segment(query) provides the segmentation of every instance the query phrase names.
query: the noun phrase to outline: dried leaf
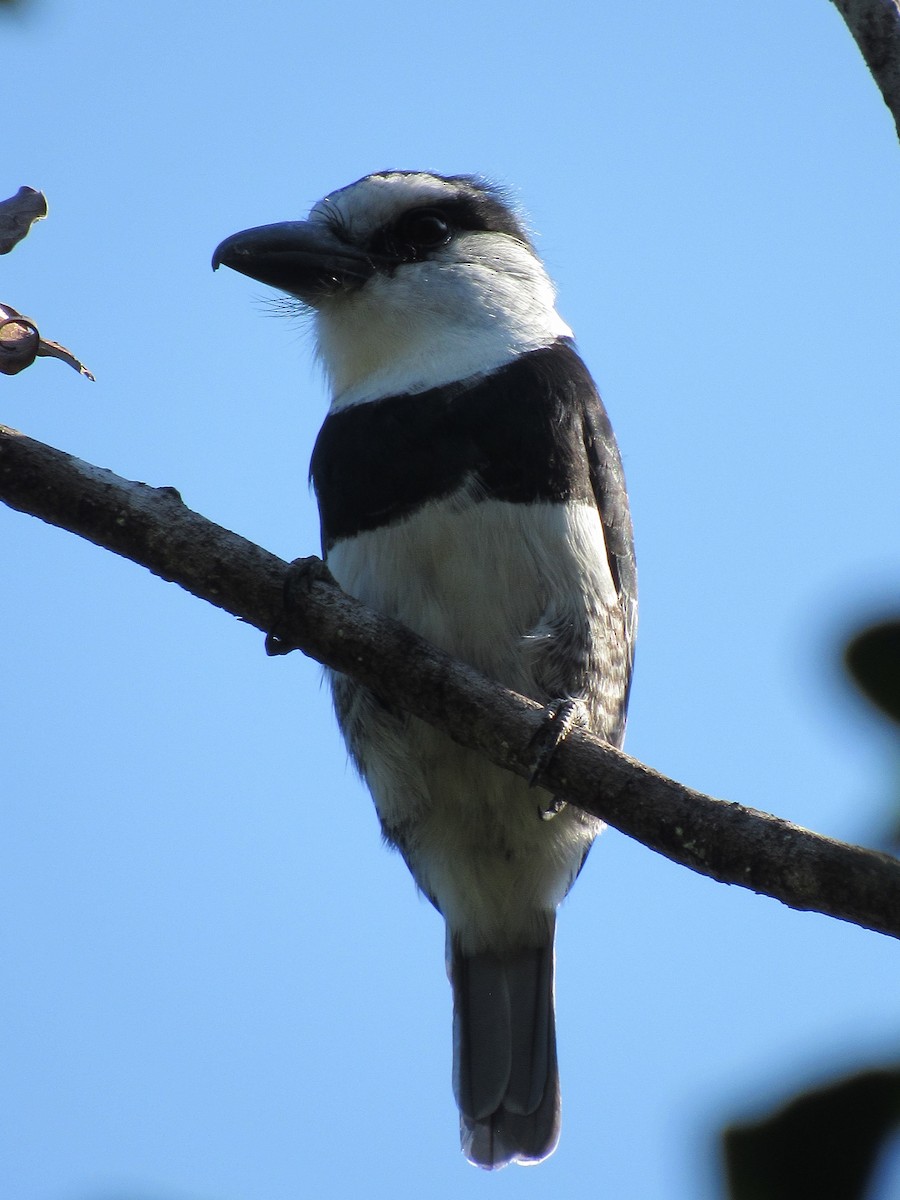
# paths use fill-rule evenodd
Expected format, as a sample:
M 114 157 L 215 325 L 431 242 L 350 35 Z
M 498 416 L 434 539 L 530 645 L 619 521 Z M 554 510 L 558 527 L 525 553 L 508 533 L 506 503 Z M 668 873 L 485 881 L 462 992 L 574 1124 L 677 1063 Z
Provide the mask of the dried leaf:
M 16 314 L 11 316 L 0 316 L 0 372 L 9 375 L 15 375 L 33 363 L 38 352 L 40 344 L 40 336 L 36 326 L 30 321 Z M 7 306 L 0 306 L 0 314 L 8 312 Z
M 46 198 L 41 192 L 23 185 L 14 196 L 0 202 L 0 254 L 5 254 L 12 250 L 18 242 L 26 236 L 34 222 L 45 217 L 48 211 Z
M 38 356 L 57 358 L 65 362 L 90 380 L 95 382 L 95 377 L 80 360 L 75 357 L 68 349 L 56 342 L 41 338 L 38 350 Z
M 95 377 L 68 349 L 56 342 L 41 338 L 37 327 L 32 320 L 24 316 L 8 305 L 0 304 L 0 373 L 14 375 L 32 364 L 36 357 L 53 357 L 65 362 L 93 382 Z

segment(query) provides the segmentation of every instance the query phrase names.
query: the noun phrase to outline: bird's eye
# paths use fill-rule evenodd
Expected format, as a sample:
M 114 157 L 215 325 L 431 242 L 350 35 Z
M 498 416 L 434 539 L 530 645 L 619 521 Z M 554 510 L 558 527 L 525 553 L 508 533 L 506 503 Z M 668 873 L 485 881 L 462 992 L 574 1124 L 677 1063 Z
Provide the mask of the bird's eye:
M 397 228 L 397 233 L 399 240 L 417 250 L 431 249 L 447 243 L 451 236 L 451 227 L 444 213 L 438 209 L 426 208 L 410 212 L 402 219 Z

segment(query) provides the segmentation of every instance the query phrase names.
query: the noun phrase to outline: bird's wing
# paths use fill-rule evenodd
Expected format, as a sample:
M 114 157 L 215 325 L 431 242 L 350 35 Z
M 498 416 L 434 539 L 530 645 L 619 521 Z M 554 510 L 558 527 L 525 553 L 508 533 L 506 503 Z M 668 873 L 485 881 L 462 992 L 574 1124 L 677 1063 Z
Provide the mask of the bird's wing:
M 583 415 L 584 440 L 592 488 L 603 526 L 609 565 L 624 617 L 628 656 L 629 672 L 633 663 L 637 618 L 637 577 L 632 524 L 622 462 L 610 421 L 598 392 L 593 388 L 593 395 L 584 392 Z

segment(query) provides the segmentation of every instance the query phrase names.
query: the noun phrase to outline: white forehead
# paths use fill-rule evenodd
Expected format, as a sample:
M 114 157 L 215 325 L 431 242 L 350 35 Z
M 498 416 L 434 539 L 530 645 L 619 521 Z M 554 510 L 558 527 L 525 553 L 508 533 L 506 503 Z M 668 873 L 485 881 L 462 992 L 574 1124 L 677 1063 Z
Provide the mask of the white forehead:
M 423 172 L 412 173 L 395 172 L 368 176 L 325 197 L 314 206 L 310 213 L 310 221 L 338 222 L 352 238 L 364 238 L 409 209 L 419 206 L 436 205 L 459 197 L 464 189 L 454 182 Z

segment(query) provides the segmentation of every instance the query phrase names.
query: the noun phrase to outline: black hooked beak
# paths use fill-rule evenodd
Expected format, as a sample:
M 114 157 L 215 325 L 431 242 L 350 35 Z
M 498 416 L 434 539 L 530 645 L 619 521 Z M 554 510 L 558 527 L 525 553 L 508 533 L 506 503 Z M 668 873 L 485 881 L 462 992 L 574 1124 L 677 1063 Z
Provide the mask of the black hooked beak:
M 308 303 L 346 287 L 362 286 L 377 270 L 377 259 L 338 238 L 326 225 L 299 221 L 273 224 L 242 231 L 227 238 L 216 248 L 212 260 L 213 270 L 224 265 L 258 281 L 293 295 Z

